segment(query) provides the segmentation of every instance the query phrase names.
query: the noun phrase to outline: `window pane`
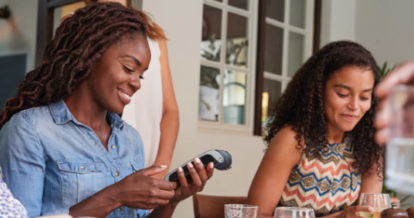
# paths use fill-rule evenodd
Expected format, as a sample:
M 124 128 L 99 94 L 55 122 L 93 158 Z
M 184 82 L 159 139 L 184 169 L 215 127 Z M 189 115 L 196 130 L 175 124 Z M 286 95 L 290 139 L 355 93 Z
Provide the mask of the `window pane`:
M 275 19 L 282 22 L 284 21 L 284 9 L 285 1 L 283 0 L 265 0 L 266 2 L 266 15 L 264 16 L 269 17 Z
M 248 45 L 247 32 L 248 27 L 247 24 L 247 18 L 242 16 L 231 13 L 228 13 L 227 37 L 226 54 L 226 63 L 237 66 L 246 68 L 247 66 Z
M 304 35 L 298 34 L 299 33 L 290 32 L 289 35 L 289 45 L 288 66 L 288 75 L 292 77 L 299 68 L 303 62 L 304 50 L 304 41 L 305 39 Z
M 264 79 L 264 83 L 262 97 L 262 126 L 265 126 L 271 116 L 273 115 L 276 102 L 280 97 L 281 95 L 281 82 L 279 81 Z
M 243 9 L 246 9 L 247 11 L 248 7 L 248 0 L 229 0 L 229 4 L 228 2 L 229 5 Z
M 306 0 L 291 0 L 290 11 L 290 24 L 298 27 L 305 28 L 305 24 L 306 8 Z
M 219 69 L 205 66 L 201 66 L 200 82 L 199 103 L 199 118 L 203 120 L 218 121 L 219 102 L 220 96 L 219 98 L 220 71 Z
M 223 110 L 224 114 L 223 118 L 225 123 L 232 124 L 245 124 L 245 114 L 246 92 L 246 75 L 244 72 L 240 72 L 228 70 L 226 70 L 225 73 L 223 89 Z
M 204 5 L 203 12 L 202 38 L 200 53 L 203 60 L 204 59 L 220 62 L 221 37 L 221 32 L 222 14 L 221 10 L 210 6 Z
M 282 67 L 282 61 L 283 39 L 283 31 L 281 28 L 272 26 L 268 24 L 266 25 L 265 40 L 265 45 L 264 68 L 266 72 L 268 72 L 276 74 L 281 75 Z

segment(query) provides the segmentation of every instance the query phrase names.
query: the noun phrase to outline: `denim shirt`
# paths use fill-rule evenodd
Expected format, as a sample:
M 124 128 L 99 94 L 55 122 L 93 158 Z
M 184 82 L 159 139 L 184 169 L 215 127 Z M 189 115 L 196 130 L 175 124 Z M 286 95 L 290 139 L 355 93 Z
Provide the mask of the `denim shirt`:
M 122 120 L 117 114 L 108 113 L 108 119 L 111 124 L 111 134 L 108 141 L 108 150 L 106 150 L 93 130 L 75 119 L 63 100 L 49 105 L 27 109 L 15 114 L 0 130 L 0 164 L 3 169 L 4 179 L 13 194 L 26 208 L 30 217 L 43 215 L 60 214 L 69 214 L 69 208 L 108 186 L 118 182 L 132 173 L 144 167 L 144 156 L 141 138 L 137 131 Z M 120 207 L 111 212 L 107 217 L 138 217 L 144 217 L 149 213 L 145 210 L 138 210 L 126 207 Z

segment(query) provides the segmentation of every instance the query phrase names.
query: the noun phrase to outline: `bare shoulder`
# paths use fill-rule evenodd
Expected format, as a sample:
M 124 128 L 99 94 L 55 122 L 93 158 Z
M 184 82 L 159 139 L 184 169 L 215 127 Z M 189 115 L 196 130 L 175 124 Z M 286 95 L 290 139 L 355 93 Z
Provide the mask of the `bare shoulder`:
M 286 149 L 293 149 L 297 150 L 298 148 L 298 142 L 296 138 L 297 133 L 294 131 L 292 126 L 288 125 L 278 131 L 271 141 L 270 146 L 271 147 L 282 147 Z
M 268 155 L 275 156 L 273 157 L 278 157 L 278 159 L 284 160 L 289 162 L 296 163 L 299 159 L 302 151 L 303 150 L 298 148 L 298 142 L 296 138 L 297 133 L 292 129 L 292 126 L 288 125 L 279 130 L 276 134 L 271 141 L 271 142 L 267 151 Z

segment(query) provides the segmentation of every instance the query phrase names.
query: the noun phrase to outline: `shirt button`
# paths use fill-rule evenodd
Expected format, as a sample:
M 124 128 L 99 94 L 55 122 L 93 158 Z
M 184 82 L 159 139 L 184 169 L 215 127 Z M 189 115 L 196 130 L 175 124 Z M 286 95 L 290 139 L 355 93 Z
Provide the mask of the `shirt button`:
M 82 165 L 83 166 L 80 166 L 81 171 L 82 170 L 85 170 L 86 167 Z
M 114 145 L 112 145 L 111 148 L 114 149 L 117 147 Z
M 117 177 L 120 175 L 119 171 L 115 171 L 117 172 L 114 172 L 114 176 Z

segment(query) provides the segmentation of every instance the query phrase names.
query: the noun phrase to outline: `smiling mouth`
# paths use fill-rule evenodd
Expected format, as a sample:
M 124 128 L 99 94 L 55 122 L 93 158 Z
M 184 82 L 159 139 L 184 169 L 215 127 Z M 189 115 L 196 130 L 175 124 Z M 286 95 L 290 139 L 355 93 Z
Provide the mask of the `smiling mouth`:
M 359 116 L 355 115 L 343 114 L 340 115 L 346 119 L 350 120 L 354 120 L 358 119 Z
M 121 100 L 125 105 L 130 103 L 131 101 L 132 96 L 129 95 L 121 90 L 118 90 L 118 94 L 119 94 Z

